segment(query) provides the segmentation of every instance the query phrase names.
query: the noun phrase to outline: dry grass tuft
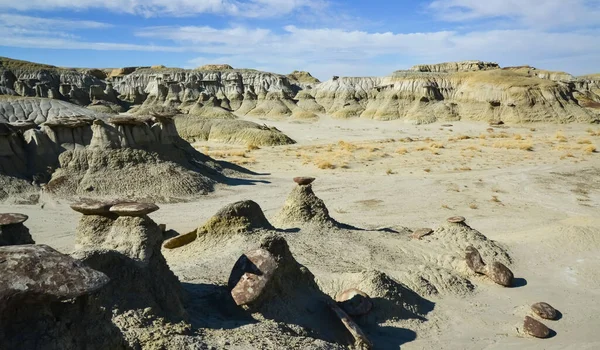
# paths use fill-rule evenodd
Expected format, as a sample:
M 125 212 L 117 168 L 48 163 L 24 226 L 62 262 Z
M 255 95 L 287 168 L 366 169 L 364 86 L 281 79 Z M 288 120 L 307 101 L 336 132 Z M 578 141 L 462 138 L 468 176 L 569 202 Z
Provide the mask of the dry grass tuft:
M 469 206 L 470 209 L 478 209 L 478 205 L 474 203 L 471 203 Z
M 428 173 L 432 171 L 431 170 L 430 168 L 427 168 L 423 169 L 423 170 Z
M 494 148 L 515 149 L 517 149 L 525 151 L 533 151 L 533 143 L 530 141 L 517 141 L 506 140 L 502 141 L 498 141 L 496 142 L 491 146 Z
M 595 145 L 591 144 L 584 146 L 582 150 L 586 153 L 593 153 L 597 152 L 597 149 Z
M 319 169 L 335 169 L 336 167 L 335 165 L 330 162 L 326 160 L 317 160 L 316 159 L 315 164 Z
M 559 142 L 567 142 L 567 138 L 562 131 L 557 131 L 555 135 L 555 139 Z
M 395 174 L 395 173 L 392 169 L 388 168 L 386 171 L 386 174 L 389 175 Z
M 500 203 L 502 201 L 497 197 L 499 196 L 493 195 L 491 199 L 492 202 Z
M 405 147 L 401 147 L 397 149 L 396 152 L 397 153 L 401 155 L 403 155 L 408 153 L 408 151 Z
M 254 144 L 248 144 L 247 146 L 247 150 L 250 151 L 254 150 L 258 150 L 261 148 L 258 145 Z
M 577 140 L 577 144 L 592 144 L 592 141 L 589 139 L 583 138 L 581 138 Z

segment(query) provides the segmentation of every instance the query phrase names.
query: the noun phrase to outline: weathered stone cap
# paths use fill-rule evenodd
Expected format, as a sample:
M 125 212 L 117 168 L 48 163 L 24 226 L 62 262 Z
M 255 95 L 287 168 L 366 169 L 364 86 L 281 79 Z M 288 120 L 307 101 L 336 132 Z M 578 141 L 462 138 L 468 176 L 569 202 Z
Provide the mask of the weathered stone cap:
M 294 177 L 293 180 L 295 182 L 299 185 L 308 185 L 314 182 L 315 178 L 313 177 Z
M 86 266 L 81 262 L 57 251 L 46 245 L 21 245 L 0 247 L 0 298 L 0 307 L 6 301 L 23 298 L 30 302 L 39 302 L 63 300 L 71 299 L 97 290 L 109 282 L 109 278 L 101 272 L 92 269 Z
M 159 208 L 158 206 L 152 203 L 138 203 L 132 202 L 130 203 L 121 203 L 114 205 L 110 208 L 110 212 L 114 213 L 120 216 L 143 216 L 158 210 Z
M 110 208 L 118 203 L 118 201 L 101 201 L 89 199 L 85 199 L 75 203 L 71 204 L 70 208 L 85 215 L 104 215 L 110 213 Z
M 448 222 L 451 223 L 463 223 L 467 220 L 464 217 L 460 216 L 455 216 L 447 219 Z
M 20 224 L 24 222 L 28 219 L 28 216 L 24 214 L 16 213 L 0 213 L 0 226 L 12 225 L 16 224 Z

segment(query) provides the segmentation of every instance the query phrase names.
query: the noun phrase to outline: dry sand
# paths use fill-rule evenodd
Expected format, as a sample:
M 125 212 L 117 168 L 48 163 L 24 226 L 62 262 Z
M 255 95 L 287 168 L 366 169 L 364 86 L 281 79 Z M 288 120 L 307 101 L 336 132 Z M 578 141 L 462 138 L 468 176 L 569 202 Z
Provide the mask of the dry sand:
M 506 246 L 514 262 L 511 267 L 520 285 L 515 288 L 502 288 L 483 278 L 471 278 L 477 287 L 473 293 L 461 296 L 447 295 L 427 297 L 436 305 L 423 322 L 402 324 L 405 330 L 382 344 L 387 349 L 506 349 L 600 349 L 599 319 L 600 277 L 600 153 L 590 152 L 594 145 L 600 147 L 600 127 L 587 125 L 527 125 L 496 128 L 490 132 L 486 123 L 452 122 L 453 126 L 444 126 L 440 123 L 418 126 L 406 124 L 399 121 L 381 122 L 353 119 L 342 121 L 323 117 L 315 123 L 268 121 L 299 143 L 292 145 L 256 149 L 205 142 L 194 144 L 197 148 L 217 157 L 239 163 L 261 174 L 257 184 L 218 188 L 198 202 L 162 205 L 160 210 L 150 215 L 155 221 L 181 233 L 189 232 L 202 224 L 224 205 L 243 199 L 255 200 L 270 219 L 280 209 L 293 186 L 292 177 L 301 175 L 317 177 L 312 188 L 328 207 L 332 218 L 361 228 L 402 227 L 439 227 L 448 216 L 461 215 L 466 217 L 470 226 Z M 79 214 L 69 209 L 68 204 L 42 199 L 43 204 L 35 206 L 0 205 L 0 212 L 20 212 L 31 216 L 27 224 L 36 243 L 48 244 L 64 252 L 72 250 Z M 524 316 L 529 314 L 529 305 L 540 301 L 548 302 L 562 312 L 562 320 L 543 322 L 557 333 L 551 339 L 537 340 L 520 333 Z M 295 253 L 297 261 L 304 263 L 303 254 Z

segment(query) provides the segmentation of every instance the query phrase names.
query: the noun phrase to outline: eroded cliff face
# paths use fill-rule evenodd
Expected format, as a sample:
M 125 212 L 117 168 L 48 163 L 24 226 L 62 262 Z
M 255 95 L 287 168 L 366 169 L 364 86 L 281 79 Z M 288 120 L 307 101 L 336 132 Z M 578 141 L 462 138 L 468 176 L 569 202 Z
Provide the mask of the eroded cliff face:
M 430 123 L 439 120 L 500 120 L 517 123 L 526 122 L 592 122 L 600 118 L 598 109 L 592 108 L 581 100 L 581 95 L 592 101 L 600 100 L 597 92 L 591 91 L 590 84 L 550 80 L 550 75 L 544 79 L 529 71 L 490 69 L 481 71 L 446 73 L 403 71 L 395 72 L 392 76 L 380 78 L 334 78 L 316 86 L 311 93 L 317 103 L 325 108 L 327 114 L 337 117 L 361 117 L 382 120 L 402 119 L 418 123 Z
M 325 114 L 338 118 L 360 117 L 381 120 L 401 119 L 417 123 L 428 123 L 440 120 L 501 120 L 509 122 L 593 122 L 600 119 L 600 79 L 592 76 L 576 78 L 567 73 L 542 70 L 527 66 L 501 68 L 494 62 L 473 61 L 453 62 L 416 66 L 406 71 L 398 71 L 386 77 L 336 77 L 321 83 L 306 72 L 294 72 L 287 76 L 253 70 L 233 69 L 229 66 L 211 66 L 191 70 L 158 66 L 102 70 L 65 69 L 0 58 L 0 92 L 8 95 L 35 96 L 72 102 L 106 113 L 129 112 L 146 115 L 152 108 L 165 108 L 202 118 L 233 119 L 236 115 L 253 117 L 313 119 Z M 0 106 L 0 120 L 23 119 L 41 121 L 57 113 L 72 115 L 72 111 L 58 101 L 38 110 L 19 100 Z M 87 115 L 86 111 L 80 110 L 75 113 Z M 138 105 L 137 110 L 130 110 L 132 105 Z

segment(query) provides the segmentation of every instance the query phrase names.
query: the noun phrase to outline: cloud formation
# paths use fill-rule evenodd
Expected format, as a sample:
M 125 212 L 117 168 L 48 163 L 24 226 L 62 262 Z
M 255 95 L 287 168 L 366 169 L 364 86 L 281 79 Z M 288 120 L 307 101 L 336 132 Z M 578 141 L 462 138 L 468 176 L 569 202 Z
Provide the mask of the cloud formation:
M 93 9 L 104 9 L 114 12 L 125 13 L 150 17 L 179 16 L 188 16 L 206 13 L 240 17 L 257 18 L 272 17 L 286 15 L 300 9 L 320 9 L 328 4 L 323 0 L 167 0 L 104 0 L 100 1 L 94 0 L 26 0 L 22 1 L 8 0 L 0 0 L 0 9 L 22 11 L 82 10 Z

